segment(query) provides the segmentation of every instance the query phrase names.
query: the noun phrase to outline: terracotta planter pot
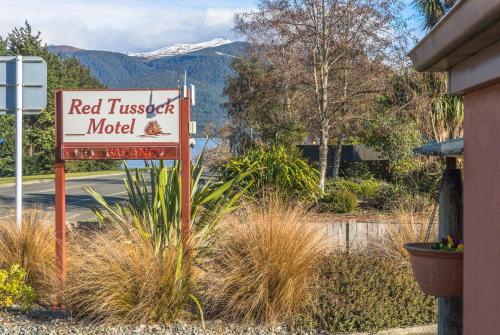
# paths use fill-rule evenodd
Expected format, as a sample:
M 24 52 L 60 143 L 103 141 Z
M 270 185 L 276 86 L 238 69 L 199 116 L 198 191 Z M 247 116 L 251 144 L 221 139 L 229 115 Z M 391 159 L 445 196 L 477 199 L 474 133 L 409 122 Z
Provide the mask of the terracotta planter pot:
M 440 297 L 461 297 L 463 293 L 463 252 L 435 250 L 431 248 L 432 243 L 411 243 L 404 246 L 409 253 L 413 272 L 416 279 L 423 292 L 429 295 Z

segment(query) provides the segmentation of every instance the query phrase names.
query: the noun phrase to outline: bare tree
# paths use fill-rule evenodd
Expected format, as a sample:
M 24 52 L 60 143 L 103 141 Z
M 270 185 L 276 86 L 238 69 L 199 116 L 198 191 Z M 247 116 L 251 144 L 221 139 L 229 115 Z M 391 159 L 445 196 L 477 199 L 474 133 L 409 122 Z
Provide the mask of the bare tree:
M 277 144 L 287 146 L 294 145 L 305 138 L 306 127 L 300 122 L 298 88 L 300 82 L 296 75 L 297 71 L 290 70 L 296 68 L 294 61 L 283 47 L 271 47 L 261 48 L 255 44 L 249 51 L 248 58 L 234 60 L 233 65 L 236 74 L 229 79 L 224 93 L 229 97 L 226 104 L 231 128 L 231 143 L 233 151 L 240 154 L 246 145 L 251 145 L 257 142 L 267 145 Z
M 345 131 L 339 131 L 347 119 L 354 119 L 353 115 L 357 112 L 356 108 L 362 95 L 374 93 L 381 88 L 374 85 L 376 73 L 370 72 L 371 63 L 380 65 L 387 61 L 387 54 L 396 38 L 394 24 L 397 11 L 400 7 L 399 0 L 262 0 L 258 11 L 243 14 L 237 17 L 237 30 L 245 35 L 252 44 L 263 46 L 282 47 L 289 51 L 289 57 L 299 59 L 298 67 L 302 73 L 302 88 L 308 100 L 312 102 L 311 107 L 304 107 L 303 113 L 308 117 L 312 125 L 312 130 L 318 133 L 320 148 L 320 187 L 324 189 L 327 164 L 328 145 L 332 134 L 336 134 L 336 143 L 340 144 L 342 140 L 339 134 L 345 134 Z

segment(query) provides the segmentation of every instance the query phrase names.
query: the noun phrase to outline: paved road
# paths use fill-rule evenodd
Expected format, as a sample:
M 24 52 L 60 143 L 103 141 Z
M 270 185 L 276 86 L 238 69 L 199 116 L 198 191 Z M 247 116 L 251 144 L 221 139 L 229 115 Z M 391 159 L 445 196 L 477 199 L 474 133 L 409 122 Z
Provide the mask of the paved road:
M 71 222 L 77 222 L 83 220 L 91 220 L 95 218 L 91 210 L 91 208 L 96 206 L 96 202 L 82 189 L 86 186 L 91 186 L 98 192 L 105 197 L 108 202 L 114 202 L 124 200 L 126 196 L 126 192 L 123 183 L 124 174 L 98 177 L 92 177 L 81 179 L 67 180 L 66 185 L 67 220 Z M 23 187 L 24 205 L 27 207 L 31 205 L 40 205 L 46 208 L 54 208 L 54 200 L 55 186 L 53 181 L 47 181 L 31 184 L 25 184 Z M 15 208 L 15 186 L 4 186 L 0 185 L 0 217 L 12 215 Z

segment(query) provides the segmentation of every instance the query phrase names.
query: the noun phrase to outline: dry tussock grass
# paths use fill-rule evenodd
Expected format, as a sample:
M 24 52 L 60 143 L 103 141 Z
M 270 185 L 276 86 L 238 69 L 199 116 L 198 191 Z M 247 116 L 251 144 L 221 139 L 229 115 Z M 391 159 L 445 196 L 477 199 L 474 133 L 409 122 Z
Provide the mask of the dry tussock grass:
M 54 222 L 47 213 L 47 211 L 43 211 L 38 208 L 32 208 L 24 212 L 20 230 L 17 226 L 15 216 L 10 216 L 0 220 L 0 268 L 7 268 L 15 264 L 22 266 L 27 272 L 27 282 L 34 289 L 38 296 L 41 303 L 51 303 L 51 298 L 56 289 L 55 258 Z
M 396 213 L 397 220 L 395 224 L 386 224 L 386 232 L 384 238 L 380 241 L 375 243 L 375 250 L 385 256 L 393 258 L 397 261 L 405 263 L 409 261 L 409 257 L 408 253 L 404 248 L 404 244 L 412 242 L 433 242 L 437 240 L 438 231 L 438 225 L 432 212 L 426 211 L 424 213 L 414 211 L 414 207 L 410 205 L 409 207 L 401 206 Z
M 326 249 L 323 239 L 309 223 L 309 214 L 302 206 L 284 201 L 274 195 L 257 204 L 246 204 L 238 214 L 228 217 L 218 228 L 220 236 L 213 246 L 213 251 L 206 274 L 207 293 L 206 297 L 210 305 L 216 308 L 215 312 L 221 318 L 233 320 L 242 320 L 248 322 L 270 322 L 285 321 L 297 314 L 305 311 L 313 305 L 313 288 L 318 275 L 318 264 Z
M 111 229 L 87 236 L 77 235 L 70 243 L 70 251 L 68 279 L 65 295 L 67 305 L 76 317 L 102 321 L 108 324 L 121 324 L 168 323 L 174 321 L 183 314 L 188 314 L 188 307 L 194 305 L 191 295 L 195 290 L 195 285 L 199 274 L 192 261 L 196 256 L 196 249 L 192 247 L 188 257 L 178 242 L 174 241 L 162 252 L 156 254 L 150 241 L 133 228 L 128 233 L 121 229 Z

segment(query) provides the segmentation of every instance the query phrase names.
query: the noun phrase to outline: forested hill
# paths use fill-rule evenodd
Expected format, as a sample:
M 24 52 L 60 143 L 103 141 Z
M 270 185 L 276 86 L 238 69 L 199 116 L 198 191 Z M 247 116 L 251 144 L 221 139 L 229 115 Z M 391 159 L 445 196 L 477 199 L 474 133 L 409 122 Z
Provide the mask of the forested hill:
M 178 81 L 183 82 L 184 70 L 187 70 L 189 83 L 196 86 L 197 103 L 192 112 L 192 119 L 198 122 L 198 131 L 201 131 L 208 121 L 220 127 L 228 116 L 223 106 L 225 99 L 223 92 L 227 79 L 232 73 L 232 62 L 235 57 L 241 56 L 246 52 L 247 42 L 233 42 L 227 44 L 178 55 L 150 59 L 132 56 L 120 53 L 92 50 L 84 50 L 66 46 L 49 46 L 50 51 L 63 57 L 74 57 L 89 68 L 94 76 L 109 88 L 146 88 L 177 87 Z

